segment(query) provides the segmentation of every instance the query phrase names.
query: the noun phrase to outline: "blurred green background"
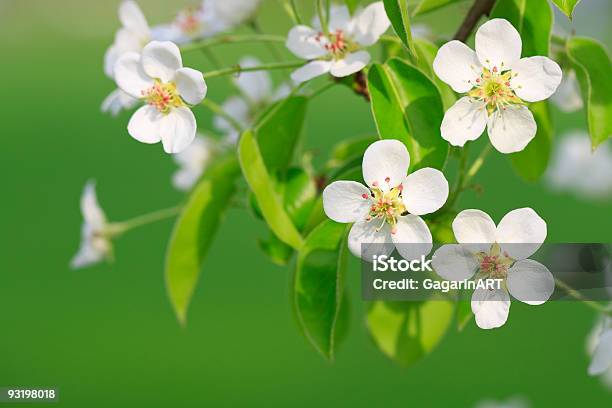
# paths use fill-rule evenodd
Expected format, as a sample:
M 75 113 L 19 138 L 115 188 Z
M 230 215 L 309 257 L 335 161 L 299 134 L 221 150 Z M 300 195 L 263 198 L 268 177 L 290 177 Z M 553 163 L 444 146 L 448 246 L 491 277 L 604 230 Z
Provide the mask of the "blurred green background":
M 80 226 L 79 197 L 86 179 L 96 178 L 100 202 L 112 220 L 122 220 L 156 209 L 172 206 L 184 197 L 169 184 L 175 165 L 159 145 L 142 145 L 126 135 L 128 112 L 114 119 L 99 112 L 100 101 L 115 87 L 102 73 L 102 56 L 119 25 L 116 15 L 118 0 L 0 0 L 0 19 L 2 98 L 1 131 L 2 227 L 0 299 L 0 386 L 46 386 L 59 388 L 61 407 L 144 406 L 150 407 L 221 406 L 471 406 L 483 398 L 503 399 L 520 394 L 535 407 L 566 406 L 610 407 L 612 395 L 596 378 L 588 377 L 584 340 L 594 321 L 593 312 L 578 303 L 556 301 L 534 308 L 514 301 L 508 323 L 501 329 L 483 332 L 472 323 L 460 334 L 453 327 L 433 355 L 405 370 L 397 366 L 377 350 L 369 338 L 363 320 L 365 305 L 359 298 L 359 265 L 352 260 L 348 281 L 353 301 L 350 331 L 333 364 L 323 360 L 305 340 L 291 313 L 289 298 L 290 269 L 273 265 L 257 247 L 256 238 L 266 236 L 263 224 L 239 207 L 230 211 L 209 254 L 185 329 L 178 325 L 167 299 L 163 279 L 164 252 L 172 224 L 171 220 L 135 230 L 116 242 L 116 263 L 71 272 L 67 264 L 78 248 Z M 591 203 L 567 194 L 551 194 L 542 183 L 526 184 L 513 173 L 507 159 L 495 152 L 475 180 L 484 186 L 483 194 L 465 193 L 458 208 L 483 208 L 497 221 L 511 209 L 530 205 L 548 221 L 549 242 L 611 242 L 611 203 Z M 368 105 L 340 86 L 316 99 L 308 111 L 305 145 L 321 155 L 341 139 L 375 132 Z M 591 0 L 577 6 L 574 27 L 579 34 L 594 35 L 610 46 L 611 30 L 608 21 L 612 8 L 607 0 Z M 471 2 L 463 2 L 447 11 L 433 13 L 424 19 L 436 34 L 450 35 L 458 25 L 457 13 L 465 13 Z M 277 1 L 265 0 L 260 23 L 266 32 L 284 34 L 290 26 Z M 151 24 L 171 19 L 181 1 L 139 0 Z M 217 48 L 227 66 L 246 53 L 270 60 L 266 47 L 246 45 Z M 555 110 L 556 135 L 585 125 L 582 113 L 567 115 Z M 221 103 L 230 91 L 225 80 L 209 80 L 209 98 Z M 204 69 L 209 66 L 197 55 L 188 55 L 186 65 Z M 202 109 L 197 111 L 201 128 L 211 127 L 210 115 Z

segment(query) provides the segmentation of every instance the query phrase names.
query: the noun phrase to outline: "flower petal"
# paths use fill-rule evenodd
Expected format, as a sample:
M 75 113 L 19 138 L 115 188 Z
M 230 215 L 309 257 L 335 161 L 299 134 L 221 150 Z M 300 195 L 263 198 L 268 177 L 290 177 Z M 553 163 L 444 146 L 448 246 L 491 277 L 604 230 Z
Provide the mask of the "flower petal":
M 370 59 L 370 54 L 366 51 L 361 50 L 357 52 L 348 54 L 342 59 L 336 61 L 332 64 L 330 72 L 334 77 L 345 77 L 350 75 L 363 69 L 369 63 Z
M 317 60 L 308 63 L 301 67 L 291 73 L 291 78 L 294 82 L 299 83 L 305 82 L 316 77 L 323 75 L 329 72 L 332 66 L 332 62 L 330 61 Z
M 490 141 L 499 152 L 507 154 L 522 151 L 536 135 L 537 129 L 537 125 L 532 114 L 526 106 L 513 105 L 515 106 L 509 106 L 504 110 L 497 110 L 489 117 L 487 126 Z
M 353 39 L 359 44 L 363 46 L 370 46 L 377 42 L 382 35 L 387 31 L 391 24 L 384 9 L 383 1 L 379 1 L 369 5 L 354 18 L 351 28 Z
M 564 112 L 573 112 L 582 109 L 584 105 L 580 91 L 579 84 L 576 78 L 575 70 L 571 70 L 565 73 L 561 82 L 555 93 L 551 96 L 551 100 Z
M 395 246 L 402 257 L 407 260 L 417 259 L 430 253 L 432 248 L 432 236 L 426 223 L 419 217 L 415 215 L 409 214 L 407 215 L 398 217 L 394 232 L 392 232 L 391 237 Z
M 149 27 L 146 19 L 140 8 L 136 2 L 131 0 L 123 0 L 119 7 L 119 18 L 122 24 L 122 26 L 142 36 L 149 36 Z
M 487 122 L 487 114 L 484 102 L 478 102 L 466 96 L 461 98 L 451 107 L 446 111 L 440 129 L 442 138 L 454 146 L 464 146 L 466 142 L 479 138 L 486 126 Z
M 323 192 L 323 205 L 326 215 L 331 219 L 337 222 L 344 223 L 349 223 L 364 220 L 368 213 L 372 203 L 370 190 L 360 183 L 353 181 L 336 181 L 327 186 Z
M 591 362 L 588 368 L 588 375 L 599 375 L 609 370 L 612 365 L 612 329 L 608 329 L 600 335 L 598 344 L 595 349 Z
M 465 245 L 457 244 L 450 244 L 442 246 L 436 250 L 432 258 L 432 265 L 436 273 L 441 277 L 447 280 L 457 281 L 461 281 L 469 279 L 475 274 L 478 268 L 478 262 L 476 258 L 472 253 Z
M 142 92 L 153 86 L 154 82 L 144 71 L 141 65 L 139 53 L 129 52 L 121 56 L 114 65 L 114 78 L 118 86 L 126 93 L 135 98 L 142 98 Z
M 528 259 L 517 261 L 509 270 L 506 282 L 508 290 L 513 297 L 525 303 L 532 305 L 539 305 L 545 303 L 550 297 L 554 291 L 555 285 L 555 281 L 553 276 L 547 267 L 538 262 Z
M 97 197 L 95 187 L 95 181 L 89 180 L 86 184 L 81 197 L 80 204 L 81 212 L 86 223 L 90 225 L 92 228 L 97 229 L 103 228 L 107 222 L 106 216 L 100 206 Z
M 496 235 L 496 240 L 500 245 L 503 251 L 513 258 L 519 260 L 527 258 L 536 252 L 544 241 L 547 234 L 547 226 L 545 221 L 531 208 L 521 208 L 508 212 L 502 219 L 498 225 Z
M 123 109 L 130 109 L 134 107 L 139 101 L 138 99 L 134 98 L 126 93 L 120 89 L 116 89 L 107 96 L 103 101 L 101 107 L 101 111 L 105 113 L 109 113 L 113 116 L 117 116 Z
M 324 47 L 324 40 L 320 35 L 318 31 L 303 25 L 298 25 L 291 29 L 288 35 L 286 43 L 287 48 L 296 56 L 305 59 L 313 59 L 322 57 L 328 54 L 328 52 Z
M 128 133 L 137 140 L 143 143 L 152 144 L 157 143 L 161 140 L 160 131 L 160 124 L 164 116 L 156 108 L 146 105 L 137 110 L 132 116 L 128 124 Z
M 511 86 L 518 97 L 529 102 L 537 102 L 548 98 L 554 93 L 561 82 L 562 78 L 562 70 L 556 62 L 546 57 L 540 56 L 533 56 L 535 57 L 522 58 L 512 66 Z
M 460 212 L 452 222 L 452 228 L 457 242 L 461 244 L 472 244 L 463 246 L 475 252 L 488 251 L 496 239 L 496 228 L 495 224 L 489 215 L 481 210 L 473 209 L 468 209 Z
M 174 43 L 167 41 L 152 41 L 143 48 L 142 52 L 141 61 L 143 68 L 147 75 L 153 78 L 159 79 L 163 82 L 169 82 L 174 79 L 176 71 L 182 67 L 182 59 L 179 48 Z
M 176 71 L 175 80 L 178 92 L 182 99 L 189 104 L 194 105 L 198 104 L 205 98 L 207 91 L 207 85 L 201 72 L 190 68 L 181 68 Z
M 364 220 L 354 223 L 348 235 L 348 248 L 355 256 L 360 257 L 365 261 L 372 262 L 374 255 L 390 255 L 394 249 L 389 226 L 385 223 L 379 231 L 379 222 L 369 222 Z
M 454 90 L 459 93 L 464 93 L 472 89 L 476 80 L 481 75 L 481 65 L 477 57 L 475 52 L 462 42 L 454 40 L 443 45 L 438 51 L 433 63 L 433 69 L 437 76 Z
M 448 198 L 449 190 L 448 182 L 442 172 L 433 168 L 422 168 L 408 175 L 403 183 L 403 190 L 402 195 L 404 204 L 408 212 L 415 215 L 422 215 L 432 213 L 436 211 L 442 207 Z
M 251 101 L 257 103 L 264 102 L 271 98 L 272 94 L 272 81 L 269 73 L 265 71 L 259 71 L 255 72 L 245 72 L 240 74 L 235 80 L 235 82 L 240 91 Z M 253 57 L 245 57 L 240 60 L 240 67 L 252 67 L 261 65 L 260 61 Z
M 233 118 L 241 125 L 247 128 L 250 124 L 250 108 L 247 102 L 241 97 L 234 96 L 227 99 L 222 105 L 223 111 Z M 229 133 L 235 131 L 234 127 L 222 116 L 216 115 L 213 120 L 214 127 L 221 132 Z
M 490 329 L 500 327 L 507 321 L 510 305 L 510 300 L 508 292 L 504 289 L 498 289 L 494 290 L 486 289 L 476 289 L 472 295 L 471 304 L 472 312 L 474 313 L 476 322 L 479 327 L 485 329 Z
M 501 71 L 507 69 L 520 59 L 522 46 L 521 37 L 517 30 L 506 19 L 492 19 L 482 25 L 475 34 L 475 48 L 477 56 L 482 65 L 490 69 L 496 67 Z
M 162 118 L 159 130 L 164 149 L 166 153 L 179 153 L 188 147 L 195 138 L 197 125 L 196 120 L 191 110 L 186 107 L 180 107 L 173 110 Z
M 330 8 L 328 26 L 329 32 L 334 32 L 337 30 L 341 30 L 346 31 L 351 21 L 351 18 L 348 7 L 345 5 L 332 4 Z M 322 31 L 321 24 L 318 15 L 315 15 L 312 20 L 312 27 L 319 31 Z
M 81 244 L 79 249 L 77 253 L 71 260 L 70 265 L 71 269 L 78 269 L 95 264 L 103 260 L 105 256 L 105 253 L 98 250 L 92 244 L 89 239 L 85 239 Z
M 366 150 L 363 157 L 362 170 L 364 180 L 368 186 L 381 188 L 384 192 L 398 186 L 404 181 L 410 162 L 410 157 L 406 146 L 399 140 L 390 139 L 377 141 L 371 144 Z

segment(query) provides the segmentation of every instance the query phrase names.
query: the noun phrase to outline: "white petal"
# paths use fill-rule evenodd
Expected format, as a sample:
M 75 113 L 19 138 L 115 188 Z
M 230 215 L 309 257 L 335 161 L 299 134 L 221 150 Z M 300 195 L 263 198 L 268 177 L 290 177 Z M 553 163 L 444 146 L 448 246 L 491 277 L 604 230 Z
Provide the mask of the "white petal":
M 459 213 L 453 221 L 452 226 L 456 241 L 461 244 L 475 244 L 473 245 L 463 245 L 474 252 L 488 251 L 496 239 L 496 228 L 495 224 L 489 215 L 481 210 L 472 209 L 468 209 Z
M 522 46 L 521 37 L 517 30 L 506 19 L 492 19 L 481 26 L 476 33 L 475 38 L 475 48 L 477 56 L 482 65 L 490 69 L 496 67 L 502 71 L 508 68 L 520 59 Z
M 376 220 L 368 222 L 368 221 L 357 221 L 352 227 L 348 236 L 348 248 L 355 256 L 360 257 L 366 261 L 373 262 L 373 255 L 388 255 L 393 252 L 394 246 L 392 240 L 389 226 L 385 223 L 379 231 L 380 223 Z
M 145 105 L 137 110 L 132 116 L 128 124 L 128 133 L 137 140 L 143 143 L 152 144 L 157 143 L 161 140 L 160 129 L 160 125 L 164 115 L 149 105 Z
M 144 91 L 153 86 L 154 82 L 144 71 L 140 62 L 140 57 L 138 53 L 130 52 L 121 56 L 114 66 L 114 77 L 117 84 L 124 92 L 135 98 L 141 98 Z
M 504 110 L 497 110 L 489 116 L 487 125 L 489 137 L 492 144 L 499 152 L 506 154 L 522 151 L 535 136 L 537 131 L 537 125 L 532 114 L 526 106 L 515 105 L 509 106 Z
M 182 60 L 179 48 L 174 43 L 167 41 L 152 41 L 144 47 L 142 51 L 141 62 L 144 70 L 150 77 L 159 79 L 163 82 L 169 82 L 173 80 L 177 70 L 182 68 Z
M 525 303 L 532 305 L 538 305 L 542 304 L 548 300 L 554 291 L 555 285 L 555 281 L 553 276 L 547 267 L 538 262 L 528 259 L 517 261 L 509 270 L 506 282 L 508 290 L 513 297 Z
M 89 180 L 86 184 L 81 197 L 80 204 L 81 212 L 86 223 L 95 229 L 102 229 L 107 223 L 106 217 L 98 202 L 95 187 L 95 183 L 93 180 Z
M 72 259 L 69 266 L 73 269 L 77 269 L 92 265 L 99 262 L 103 260 L 105 256 L 105 253 L 99 251 L 94 247 L 92 246 L 90 242 L 86 240 L 82 242 L 78 251 Z
M 114 78 L 114 67 L 116 63 L 120 56 L 118 48 L 114 44 L 107 48 L 104 57 L 104 74 L 110 78 Z
M 404 204 L 408 212 L 415 215 L 422 215 L 432 213 L 436 211 L 442 207 L 448 198 L 449 190 L 448 182 L 442 172 L 436 169 L 430 168 L 423 168 L 408 175 L 403 183 L 403 190 L 402 195 Z
M 502 219 L 498 225 L 496 235 L 496 240 L 504 251 L 511 257 L 515 259 L 526 259 L 537 251 L 546 238 L 547 232 L 547 226 L 545 221 L 531 208 L 521 208 L 508 212 Z
M 363 157 L 362 169 L 364 180 L 368 186 L 380 188 L 385 191 L 398 186 L 404 181 L 410 162 L 410 157 L 406 146 L 399 140 L 390 139 L 377 141 L 371 144 L 366 150 Z
M 478 102 L 466 96 L 460 99 L 446 111 L 440 128 L 442 138 L 454 146 L 464 146 L 466 142 L 477 139 L 483 132 L 487 123 L 487 114 L 484 102 Z
M 371 4 L 368 6 L 355 17 L 351 29 L 354 40 L 362 46 L 370 46 L 377 42 L 380 37 L 387 31 L 391 24 L 386 14 L 383 3 L 384 2 L 380 1 Z
M 222 105 L 222 110 L 234 119 L 241 125 L 244 127 L 249 127 L 251 119 L 250 116 L 250 108 L 247 102 L 241 97 L 234 96 L 227 99 Z M 214 127 L 218 130 L 226 134 L 235 131 L 234 127 L 223 117 L 216 115 L 213 120 Z
M 291 78 L 294 82 L 299 83 L 305 82 L 316 77 L 323 75 L 329 72 L 332 66 L 332 62 L 330 61 L 317 60 L 308 63 L 301 67 L 291 73 Z
M 408 215 L 399 217 L 394 231 L 392 232 L 391 237 L 398 251 L 403 258 L 407 260 L 419 259 L 422 256 L 427 256 L 430 252 L 432 248 L 432 236 L 426 223 L 419 217 L 415 215 L 409 214 Z
M 333 62 L 330 72 L 334 77 L 343 77 L 348 76 L 361 70 L 369 63 L 370 59 L 370 54 L 366 51 L 359 51 L 357 52 L 348 54 L 342 59 Z
M 575 71 L 571 70 L 563 75 L 563 78 L 556 92 L 551 96 L 551 100 L 564 112 L 573 112 L 582 109 L 583 105 L 583 102 L 578 82 L 576 76 Z
M 524 58 L 513 64 L 512 69 L 511 85 L 517 96 L 526 101 L 531 102 L 537 102 L 548 98 L 554 93 L 561 82 L 562 78 L 562 71 L 558 64 L 554 61 L 546 57 L 540 56 L 533 56 L 535 57 Z
M 134 98 L 126 93 L 120 89 L 116 89 L 107 96 L 102 103 L 101 108 L 102 112 L 109 113 L 113 116 L 117 116 L 123 109 L 130 109 L 134 107 L 139 101 L 138 99 Z
M 205 98 L 207 91 L 207 86 L 205 81 L 201 72 L 190 68 L 181 68 L 176 71 L 175 80 L 178 92 L 182 99 L 189 104 L 194 105 L 198 104 Z
M 348 27 L 351 20 L 350 14 L 347 6 L 345 5 L 332 4 L 330 8 L 329 19 L 328 24 L 328 28 L 330 32 L 334 32 L 337 30 L 347 30 Z M 318 15 L 315 15 L 312 20 L 312 25 L 316 30 L 320 31 L 322 30 Z
M 142 36 L 149 36 L 149 27 L 146 19 L 140 8 L 136 2 L 131 0 L 124 0 L 119 7 L 119 18 L 123 26 L 124 27 Z
M 172 110 L 169 114 L 165 115 L 160 124 L 159 130 L 164 149 L 166 153 L 179 153 L 188 147 L 195 138 L 197 126 L 195 117 L 190 109 L 186 107 L 181 107 Z
M 472 312 L 474 313 L 476 322 L 479 327 L 485 329 L 490 329 L 500 327 L 507 321 L 510 305 L 510 300 L 508 292 L 504 289 L 491 290 L 487 289 L 478 289 L 473 292 L 471 303 Z
M 193 187 L 200 177 L 202 172 L 193 171 L 192 169 L 180 169 L 175 172 L 172 177 L 172 183 L 175 188 L 180 191 L 189 191 Z
M 470 279 L 476 273 L 478 266 L 478 262 L 476 258 L 472 253 L 465 245 L 457 244 L 449 244 L 441 247 L 436 250 L 432 258 L 432 265 L 436 273 L 441 277 L 447 280 L 460 281 Z
M 323 205 L 326 215 L 331 219 L 337 222 L 344 223 L 349 223 L 364 220 L 368 213 L 372 203 L 370 190 L 360 183 L 352 181 L 336 181 L 327 186 L 323 192 Z
M 299 25 L 292 28 L 289 33 L 286 43 L 287 48 L 296 56 L 305 59 L 315 59 L 327 55 L 328 51 L 324 47 L 324 39 L 319 34 L 319 32 L 309 27 L 303 25 Z
M 481 65 L 476 56 L 475 52 L 462 42 L 454 40 L 443 45 L 438 51 L 433 63 L 433 67 L 434 71 L 439 78 L 450 86 L 458 93 L 464 93 L 472 89 L 476 80 L 480 75 L 482 71 Z
M 265 102 L 271 97 L 272 91 L 272 81 L 269 73 L 265 71 L 258 71 L 256 72 L 248 72 L 240 73 L 238 77 L 235 80 L 237 86 L 242 93 L 251 101 L 258 103 Z M 255 58 L 251 57 L 246 57 L 240 60 L 240 67 L 252 67 L 261 65 L 261 62 Z
M 596 348 L 590 364 L 588 370 L 589 375 L 599 375 L 609 370 L 612 365 L 612 329 L 609 329 L 603 333 L 599 338 L 599 342 Z

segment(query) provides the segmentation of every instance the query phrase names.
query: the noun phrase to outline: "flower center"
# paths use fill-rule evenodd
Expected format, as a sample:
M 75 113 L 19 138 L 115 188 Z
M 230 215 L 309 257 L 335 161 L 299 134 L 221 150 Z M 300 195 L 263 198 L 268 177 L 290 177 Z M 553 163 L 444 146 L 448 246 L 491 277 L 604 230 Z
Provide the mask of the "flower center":
M 376 219 L 381 220 L 380 230 L 387 222 L 391 227 L 391 233 L 396 233 L 397 218 L 406 211 L 401 195 L 402 189 L 402 185 L 401 185 L 386 192 L 377 187 L 373 187 L 372 190 L 373 197 L 368 197 L 364 193 L 365 198 L 371 198 L 372 204 L 367 218 L 367 222 Z
M 174 82 L 163 83 L 157 79 L 154 85 L 148 89 L 141 92 L 147 104 L 156 108 L 161 113 L 168 114 L 172 108 L 184 106 L 183 102 L 179 95 Z
M 184 10 L 180 11 L 176 18 L 175 22 L 178 26 L 182 32 L 188 35 L 192 35 L 197 34 L 200 26 L 200 21 L 197 14 L 201 11 L 200 7 L 190 6 L 192 7 L 186 7 Z
M 475 82 L 474 87 L 467 95 L 486 104 L 489 115 L 496 110 L 505 110 L 508 105 L 519 104 L 524 103 L 514 92 L 510 85 L 510 80 L 513 74 L 511 70 L 501 72 L 494 66 L 493 69 L 482 68 L 482 72 Z
M 510 258 L 506 252 L 502 253 L 500 246 L 495 242 L 491 247 L 488 253 L 483 251 L 476 254 L 476 257 L 479 263 L 479 274 L 483 277 L 495 279 L 506 279 L 509 267 L 514 263 L 514 259 Z
M 347 38 L 342 30 L 339 29 L 334 32 L 330 32 L 326 37 L 322 31 L 317 35 L 316 40 L 321 43 L 326 50 L 331 54 L 334 59 L 340 59 L 344 57 L 347 53 L 354 51 L 357 47 L 351 40 Z

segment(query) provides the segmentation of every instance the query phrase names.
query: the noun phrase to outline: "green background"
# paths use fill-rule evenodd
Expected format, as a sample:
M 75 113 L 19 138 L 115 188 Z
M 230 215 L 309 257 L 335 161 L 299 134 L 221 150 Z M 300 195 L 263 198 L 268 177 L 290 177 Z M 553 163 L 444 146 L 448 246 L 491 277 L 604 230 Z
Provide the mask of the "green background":
M 578 405 L 592 407 L 611 406 L 612 396 L 597 378 L 588 377 L 584 340 L 594 321 L 592 310 L 571 302 L 553 302 L 534 308 L 514 301 L 508 323 L 499 330 L 482 331 L 472 323 L 460 334 L 453 327 L 434 353 L 408 369 L 398 367 L 377 350 L 369 338 L 363 320 L 365 305 L 359 298 L 358 261 L 350 263 L 348 282 L 353 299 L 350 331 L 333 364 L 323 360 L 306 341 L 292 316 L 289 300 L 290 270 L 271 264 L 257 246 L 256 239 L 266 234 L 263 224 L 241 208 L 231 209 L 212 247 L 189 314 L 189 326 L 182 328 L 177 324 L 165 293 L 163 274 L 164 252 L 172 224 L 169 220 L 134 231 L 117 241 L 115 263 L 72 272 L 67 265 L 78 246 L 81 219 L 77 202 L 86 179 L 96 178 L 100 202 L 112 220 L 123 220 L 155 209 L 173 206 L 184 197 L 169 184 L 175 164 L 159 145 L 142 145 L 126 135 L 128 112 L 114 119 L 101 114 L 99 104 L 114 86 L 102 73 L 102 57 L 118 25 L 116 10 L 118 1 L 48 0 L 0 0 L 1 156 L 2 242 L 0 246 L 0 386 L 44 386 L 60 388 L 61 407 L 125 406 L 373 406 L 472 406 L 483 398 L 503 399 L 520 394 L 537 407 Z M 547 220 L 550 242 L 610 242 L 612 204 L 587 202 L 568 194 L 550 193 L 542 183 L 526 184 L 513 174 L 508 159 L 494 152 L 475 180 L 484 186 L 483 194 L 465 193 L 458 208 L 481 208 L 498 220 L 511 209 L 530 205 Z M 375 132 L 368 105 L 341 87 L 314 99 L 308 112 L 305 145 L 320 156 L 341 139 Z M 595 35 L 610 46 L 609 2 L 585 1 L 577 7 L 575 25 L 579 34 Z M 260 22 L 265 31 L 284 34 L 290 26 L 276 1 L 266 0 Z M 458 24 L 457 13 L 465 13 L 469 4 L 462 3 L 446 12 L 437 12 L 426 18 L 437 34 L 451 34 Z M 179 2 L 139 1 L 152 24 L 171 17 Z M 228 66 L 246 52 L 270 60 L 265 47 L 242 45 L 217 49 Z M 564 115 L 555 110 L 557 136 L 566 130 L 585 127 L 583 114 Z M 209 98 L 221 102 L 230 92 L 225 80 L 209 80 Z M 210 128 L 210 115 L 202 109 L 197 111 L 201 128 Z M 189 55 L 187 66 L 208 69 L 201 57 Z

